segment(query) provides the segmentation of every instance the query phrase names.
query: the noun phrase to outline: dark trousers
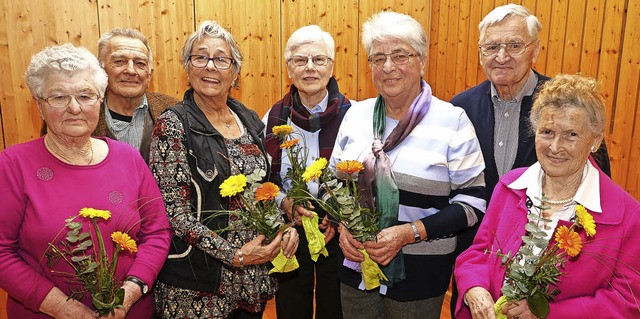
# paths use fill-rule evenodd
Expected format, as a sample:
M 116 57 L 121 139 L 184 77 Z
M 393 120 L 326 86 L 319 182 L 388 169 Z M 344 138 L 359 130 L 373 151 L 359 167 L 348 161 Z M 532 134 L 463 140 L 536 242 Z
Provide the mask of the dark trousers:
M 278 274 L 279 288 L 276 294 L 276 310 L 278 319 L 313 319 L 314 280 L 315 276 L 315 296 L 316 306 L 315 319 L 341 319 L 342 315 L 340 291 L 338 276 L 338 271 L 342 261 L 342 253 L 338 245 L 338 233 L 326 246 L 329 256 L 325 257 L 321 255 L 315 263 L 311 260 L 306 236 L 302 227 L 296 227 L 300 235 L 300 241 L 296 255 L 299 265 L 298 269 L 288 273 Z
M 266 303 L 262 303 L 261 306 L 261 311 L 256 313 L 245 311 L 247 310 L 237 309 L 230 313 L 226 318 L 227 319 L 260 319 L 263 317 L 263 313 L 266 305 Z

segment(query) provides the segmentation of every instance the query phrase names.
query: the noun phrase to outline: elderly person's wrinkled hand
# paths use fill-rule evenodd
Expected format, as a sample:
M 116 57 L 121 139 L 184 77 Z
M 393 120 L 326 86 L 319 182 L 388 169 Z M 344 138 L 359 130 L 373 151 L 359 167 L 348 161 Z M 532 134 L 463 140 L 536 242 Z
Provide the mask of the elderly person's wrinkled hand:
M 274 241 L 279 237 L 281 237 L 283 254 L 288 258 L 291 258 L 295 253 L 297 249 L 299 242 L 299 235 L 294 227 L 289 227 L 278 235 Z
M 74 299 L 70 298 L 58 288 L 54 287 L 47 295 L 40 306 L 40 311 L 56 319 L 83 319 L 98 318 L 98 314 L 90 309 L 85 305 Z
M 364 245 L 368 253 L 373 261 L 381 265 L 385 266 L 391 262 L 391 261 L 406 244 L 413 243 L 413 238 L 412 231 L 409 224 L 403 224 L 390 227 L 382 230 L 378 235 L 376 241 L 367 241 Z M 406 237 L 409 233 L 410 238 Z
M 494 302 L 492 297 L 490 293 L 484 288 L 480 287 L 473 287 L 467 291 L 464 297 L 467 303 L 473 319 L 495 319 Z
M 330 220 L 328 215 L 325 215 L 321 222 L 318 226 L 319 229 L 323 234 L 325 238 L 324 239 L 325 244 L 326 244 L 335 236 L 336 228 Z
M 306 209 L 300 205 L 294 205 L 294 200 L 287 197 L 282 200 L 281 204 L 281 208 L 286 214 L 290 221 L 294 222 L 296 226 L 301 226 L 301 216 L 305 216 L 313 219 L 313 215 L 312 211 Z M 310 209 L 313 209 L 313 207 L 309 202 Z
M 278 234 L 269 244 L 263 246 L 263 241 L 267 238 L 263 235 L 260 235 L 243 245 L 240 250 L 243 256 L 242 266 L 262 264 L 270 261 L 278 255 L 281 245 L 282 234 Z
M 123 308 L 118 308 L 115 310 L 115 314 L 109 314 L 99 318 L 114 319 L 124 319 L 126 316 L 129 310 L 137 300 L 139 300 L 142 296 L 142 292 L 139 285 L 129 281 L 125 281 L 122 287 L 125 291 L 125 295 L 123 303 Z
M 364 255 L 357 249 L 365 249 L 364 245 L 356 240 L 348 230 L 347 228 L 340 224 L 338 230 L 340 234 L 339 239 L 339 245 L 343 253 L 344 257 L 351 261 L 358 262 L 364 262 Z
M 537 319 L 539 318 L 532 313 L 526 300 L 522 299 L 524 300 L 510 302 L 506 303 L 501 312 L 506 315 L 510 319 Z

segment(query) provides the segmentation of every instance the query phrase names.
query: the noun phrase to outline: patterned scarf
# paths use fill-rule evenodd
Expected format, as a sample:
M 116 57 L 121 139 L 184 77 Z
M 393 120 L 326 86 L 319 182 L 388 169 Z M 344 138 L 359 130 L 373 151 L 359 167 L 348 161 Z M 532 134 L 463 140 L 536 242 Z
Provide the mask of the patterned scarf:
M 280 175 L 282 151 L 279 147 L 281 141 L 271 132 L 274 126 L 287 124 L 289 118 L 297 126 L 309 132 L 316 132 L 321 129 L 319 136 L 319 156 L 330 160 L 339 127 L 346 112 L 350 108 L 351 104 L 347 98 L 340 93 L 337 82 L 334 77 L 331 77 L 327 85 L 328 95 L 328 103 L 327 108 L 324 112 L 311 114 L 305 106 L 300 101 L 298 90 L 293 84 L 291 87 L 290 92 L 285 95 L 282 100 L 276 102 L 270 111 L 267 122 L 265 143 L 267 148 L 267 152 L 272 156 L 271 173 L 271 181 L 282 186 Z
M 385 130 L 386 122 L 385 101 L 379 94 L 374 107 L 373 126 L 374 139 L 372 147 L 372 153 L 366 157 L 363 164 L 366 169 L 359 175 L 358 182 L 361 193 L 360 200 L 363 206 L 371 209 L 375 208 L 381 213 L 379 224 L 380 230 L 397 224 L 399 205 L 399 193 L 389 158 L 386 153 L 392 150 L 404 140 L 424 117 L 429 109 L 432 96 L 430 88 L 425 81 L 421 81 L 422 91 L 414 101 L 407 112 L 400 120 L 383 144 L 382 140 Z M 381 269 L 389 280 L 388 284 L 390 287 L 394 283 L 405 279 L 404 266 L 404 260 L 401 252 L 386 266 Z

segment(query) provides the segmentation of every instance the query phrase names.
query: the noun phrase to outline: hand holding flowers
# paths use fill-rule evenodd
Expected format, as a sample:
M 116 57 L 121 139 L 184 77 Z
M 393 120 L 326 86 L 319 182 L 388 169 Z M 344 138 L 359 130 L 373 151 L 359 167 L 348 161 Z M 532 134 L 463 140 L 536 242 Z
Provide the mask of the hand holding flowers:
M 310 192 L 307 183 L 320 176 L 328 161 L 324 158 L 320 158 L 307 167 L 308 154 L 308 150 L 304 141 L 300 144 L 300 138 L 295 138 L 293 127 L 289 125 L 279 125 L 272 128 L 273 134 L 277 136 L 280 141 L 280 148 L 286 152 L 290 165 L 285 176 L 285 182 L 289 184 L 287 191 L 287 198 L 284 199 L 281 206 L 290 219 L 297 225 L 302 225 L 305 231 L 311 258 L 315 263 L 321 254 L 328 257 L 328 252 L 325 247 L 325 243 L 328 241 L 324 234 L 320 231 L 318 224 L 318 217 L 316 213 L 310 210 L 314 208 L 311 202 L 315 202 L 316 198 Z M 327 234 L 333 236 L 333 231 L 332 226 L 325 224 L 324 228 L 328 229 Z M 295 217 L 300 214 L 300 218 Z
M 290 229 L 291 225 L 283 222 L 274 199 L 279 194 L 279 187 L 271 182 L 260 183 L 266 174 L 264 170 L 256 170 L 252 174 L 245 176 L 241 174 L 229 176 L 220 186 L 220 194 L 224 197 L 230 197 L 230 201 L 235 201 L 239 209 L 227 212 L 236 216 L 241 223 L 237 227 L 246 227 L 255 231 L 263 236 L 263 244 L 269 245 L 279 238 L 283 239 L 284 246 L 279 249 L 279 253 L 272 261 L 275 267 L 273 271 L 286 272 L 298 268 L 297 261 L 291 250 L 297 247 L 297 241 L 291 242 L 292 236 L 298 236 L 294 229 Z M 285 257 L 283 249 L 286 249 L 290 258 Z M 242 253 L 252 255 L 251 251 Z
M 525 226 L 527 233 L 523 238 L 523 245 L 516 255 L 502 255 L 502 262 L 507 268 L 505 283 L 501 290 L 504 295 L 495 303 L 495 313 L 497 318 L 505 318 L 502 308 L 509 302 L 525 300 L 531 312 L 539 318 L 546 318 L 549 312 L 549 301 L 561 292 L 554 286 L 560 281 L 559 277 L 563 274 L 562 270 L 567 259 L 578 256 L 583 246 L 582 240 L 577 231 L 583 229 L 588 237 L 592 237 L 596 234 L 595 223 L 593 218 L 582 205 L 576 205 L 576 220 L 569 228 L 563 225 L 556 228 L 552 241 L 545 239 L 545 233 L 540 230 L 540 225 L 551 221 L 533 213 L 528 214 L 529 221 Z
M 116 309 L 124 309 L 123 305 L 125 293 L 121 281 L 114 277 L 120 252 L 133 253 L 137 252 L 137 244 L 127 233 L 118 231 L 111 234 L 111 239 L 115 245 L 115 249 L 110 260 L 98 223 L 102 220 L 106 221 L 112 216 L 108 210 L 99 210 L 91 208 L 82 208 L 77 216 L 67 219 L 66 227 L 68 231 L 64 239 L 56 243 L 49 243 L 49 248 L 46 253 L 47 263 L 51 269 L 58 261 L 62 260 L 72 268 L 75 273 L 63 273 L 52 271 L 58 275 L 68 276 L 72 290 L 71 298 L 80 299 L 88 291 L 91 295 L 92 302 L 99 315 L 103 316 L 115 313 Z M 92 226 L 92 231 L 82 232 L 83 223 L 77 220 L 81 218 L 87 219 Z M 99 243 L 95 247 L 94 242 Z

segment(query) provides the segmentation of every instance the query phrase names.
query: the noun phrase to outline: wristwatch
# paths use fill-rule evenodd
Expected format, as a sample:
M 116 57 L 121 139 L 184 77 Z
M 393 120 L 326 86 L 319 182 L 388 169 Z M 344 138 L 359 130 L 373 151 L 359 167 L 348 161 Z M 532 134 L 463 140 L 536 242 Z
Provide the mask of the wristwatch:
M 145 295 L 147 294 L 149 289 L 147 284 L 145 284 L 142 280 L 138 278 L 133 276 L 130 276 L 125 279 L 125 280 L 133 283 L 139 286 L 141 290 L 143 295 Z
M 413 221 L 410 225 L 414 235 L 414 243 L 416 243 L 421 241 L 420 235 L 416 226 L 414 222 Z

